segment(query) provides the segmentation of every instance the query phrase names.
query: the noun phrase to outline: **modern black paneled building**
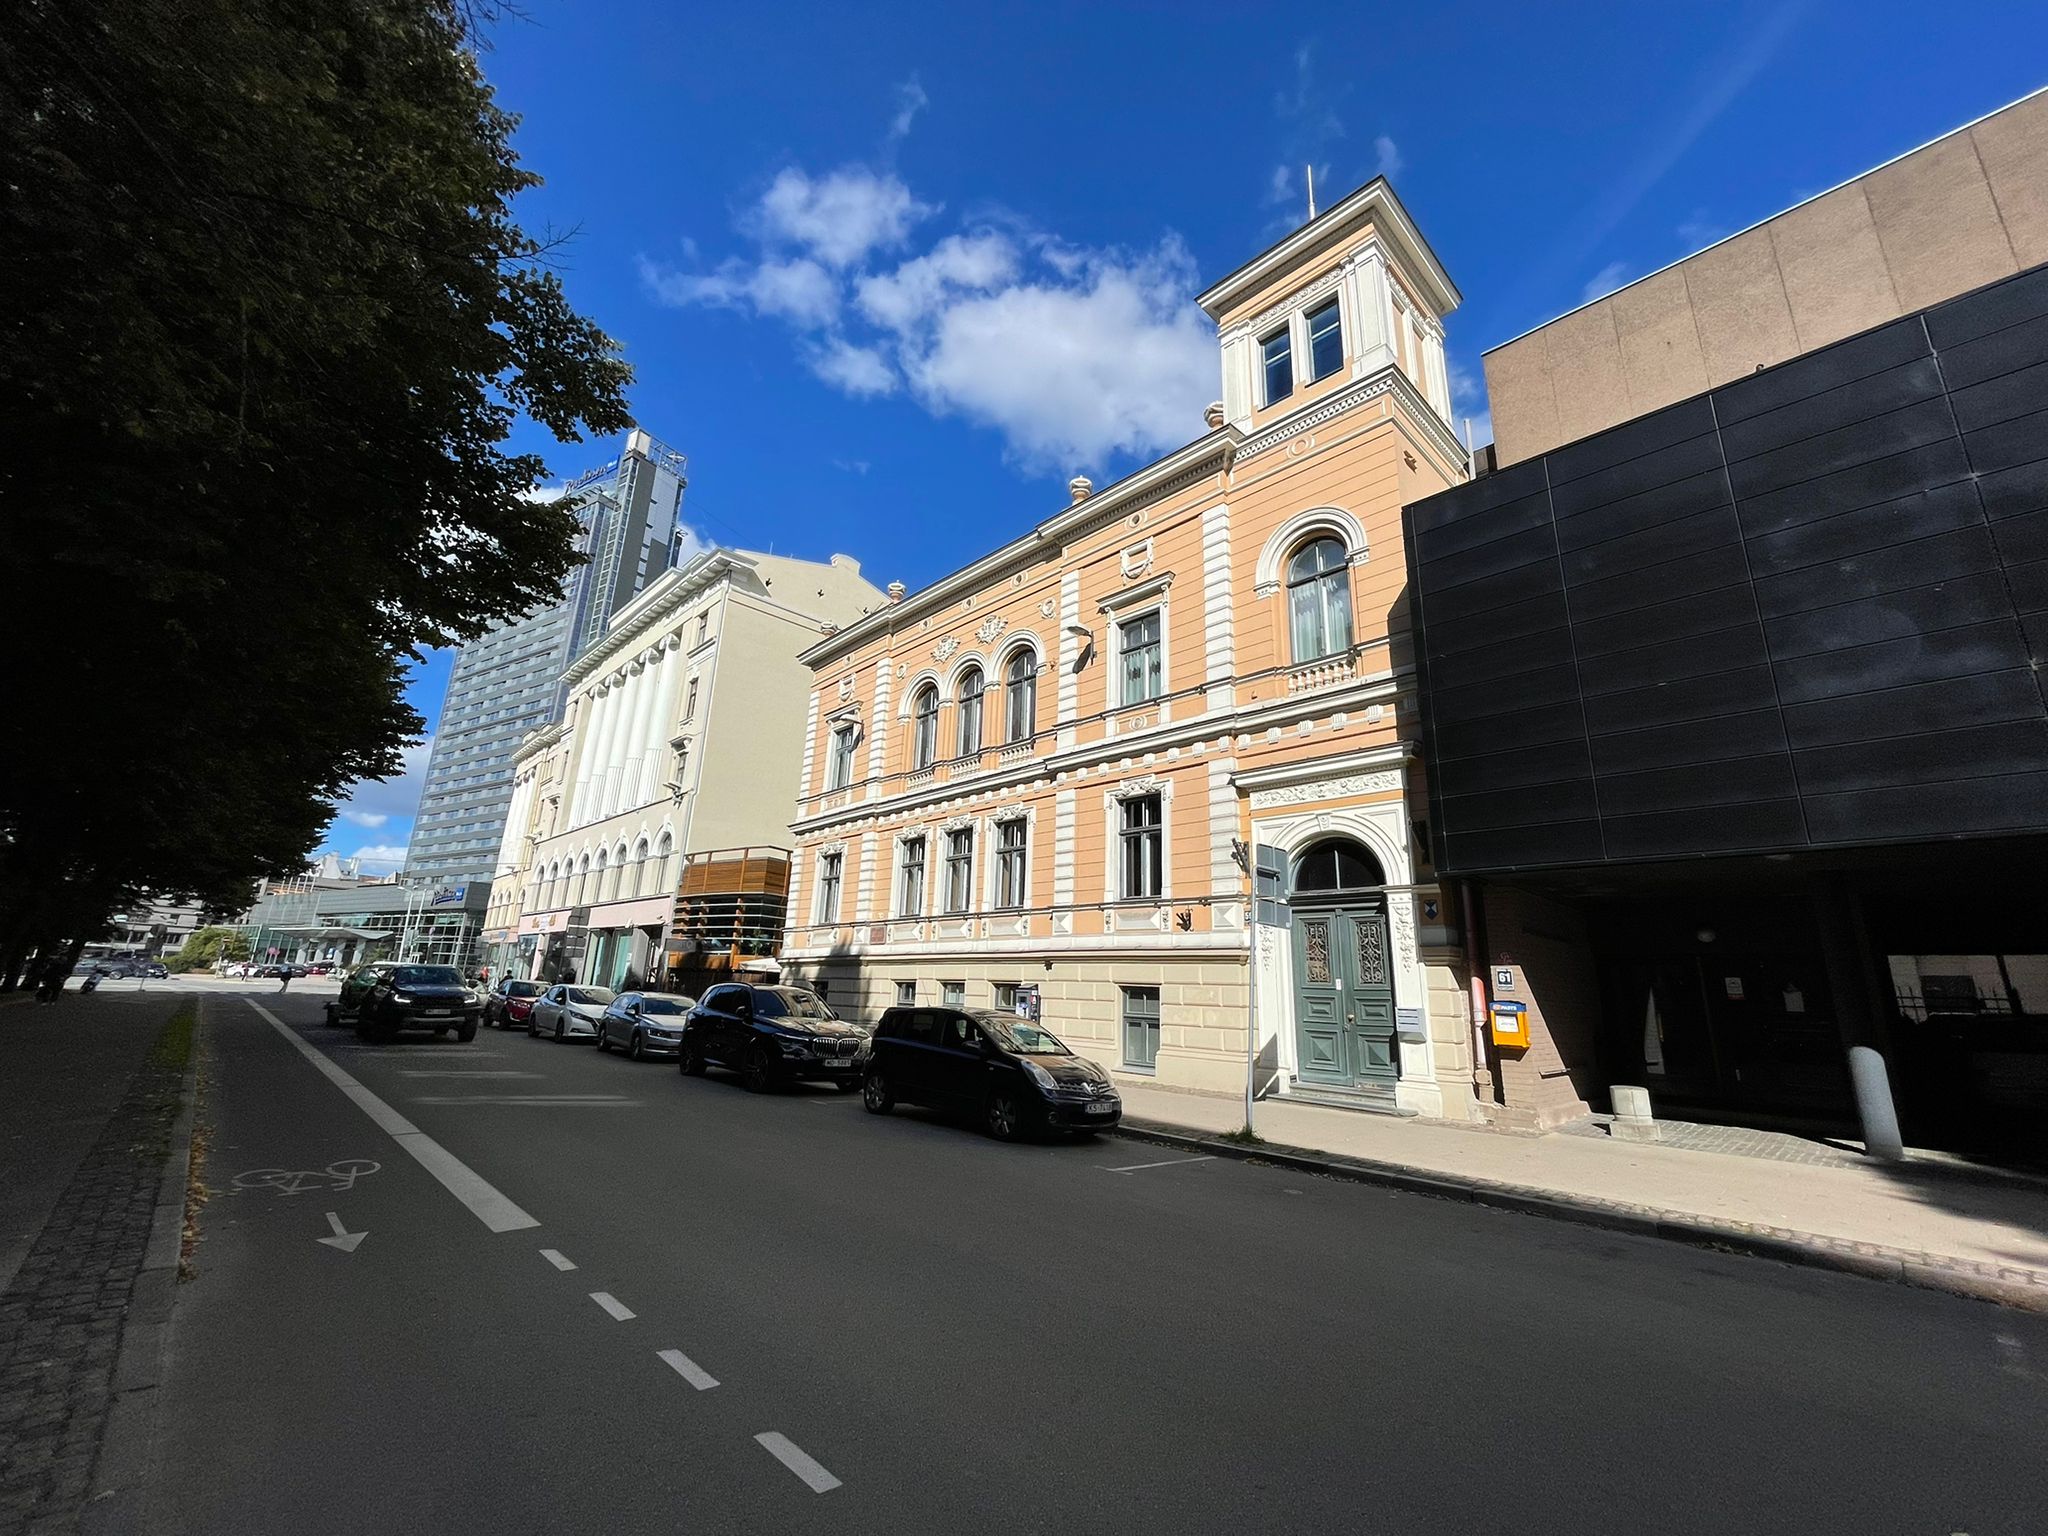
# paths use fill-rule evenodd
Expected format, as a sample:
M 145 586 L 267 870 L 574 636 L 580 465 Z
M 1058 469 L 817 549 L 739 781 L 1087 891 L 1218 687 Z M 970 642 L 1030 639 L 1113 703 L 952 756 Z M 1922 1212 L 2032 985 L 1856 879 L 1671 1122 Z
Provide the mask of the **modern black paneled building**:
M 2036 1138 L 2048 1104 L 2048 371 L 2048 267 L 2037 267 L 1560 447 L 1408 508 L 1405 524 L 1436 870 L 1481 892 L 1472 935 L 1492 975 L 1518 981 L 1549 1020 L 1561 1065 L 1590 1104 L 1613 1082 L 1648 1083 L 1659 1102 L 1743 1117 L 1837 1123 L 1853 1118 L 1844 1043 L 1869 1043 L 1886 1057 L 1908 1139 L 1967 1146 Z

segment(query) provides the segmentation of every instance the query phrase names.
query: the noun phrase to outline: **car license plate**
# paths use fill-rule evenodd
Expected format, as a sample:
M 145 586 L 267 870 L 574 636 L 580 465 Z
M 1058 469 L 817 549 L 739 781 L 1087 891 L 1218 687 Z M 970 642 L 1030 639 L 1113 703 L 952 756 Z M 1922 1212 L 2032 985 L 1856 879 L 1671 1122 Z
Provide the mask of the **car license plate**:
M 1090 1115 L 1109 1115 L 1115 1111 L 1116 1106 L 1110 1103 L 1091 1103 L 1085 1107 L 1085 1112 Z
M 449 1010 L 436 1008 L 421 1010 L 421 1017 L 443 1017 L 448 1015 Z

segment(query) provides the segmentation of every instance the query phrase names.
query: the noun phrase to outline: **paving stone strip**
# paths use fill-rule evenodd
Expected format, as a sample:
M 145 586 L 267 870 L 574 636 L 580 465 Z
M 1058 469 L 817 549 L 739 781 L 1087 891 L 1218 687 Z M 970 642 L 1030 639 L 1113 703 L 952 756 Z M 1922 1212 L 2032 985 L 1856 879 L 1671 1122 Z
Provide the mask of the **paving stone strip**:
M 114 1407 L 116 1367 L 125 1321 L 148 1250 L 193 1046 L 195 1006 L 187 1002 L 168 1023 L 64 1191 L 0 1301 L 0 1536 L 42 1536 L 75 1530 L 89 1494 L 104 1428 Z

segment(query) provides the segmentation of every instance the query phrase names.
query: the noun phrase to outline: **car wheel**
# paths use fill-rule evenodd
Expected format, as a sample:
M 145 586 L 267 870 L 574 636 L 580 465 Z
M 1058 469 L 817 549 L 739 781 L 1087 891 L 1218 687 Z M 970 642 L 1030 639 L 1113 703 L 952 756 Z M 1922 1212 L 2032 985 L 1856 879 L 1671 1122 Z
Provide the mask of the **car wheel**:
M 868 1112 L 879 1115 L 888 1114 L 893 1106 L 893 1096 L 882 1073 L 878 1068 L 870 1067 L 861 1085 L 863 1103 Z
M 340 1022 L 338 1006 L 331 1003 L 323 1006 L 324 1024 L 330 1028 L 337 1027 Z
M 609 1053 L 611 1046 L 604 1024 L 600 1023 L 595 1033 L 595 1043 L 598 1053 Z
M 536 1022 L 530 1013 L 526 1025 L 526 1032 L 530 1038 L 537 1038 L 537 1033 Z
M 686 1037 L 679 1046 L 678 1055 L 679 1070 L 684 1076 L 702 1076 L 707 1068 L 700 1042 Z
M 458 1029 L 456 1036 L 457 1040 L 463 1043 L 468 1043 L 475 1040 L 478 1025 L 474 1022 L 467 1022 Z
M 1023 1130 L 1022 1111 L 1014 1090 L 999 1089 L 989 1095 L 984 1119 L 989 1134 L 1001 1141 L 1016 1141 Z
M 636 1029 L 632 1033 L 626 1053 L 630 1060 L 637 1062 L 642 1061 L 645 1056 L 645 1046 L 644 1035 L 641 1030 Z
M 774 1087 L 773 1068 L 766 1051 L 762 1046 L 756 1044 L 748 1050 L 744 1063 L 743 1074 L 745 1085 L 750 1092 L 767 1093 Z
M 565 1042 L 566 1038 L 566 1015 L 558 1015 L 555 1022 L 553 1038 L 557 1043 Z

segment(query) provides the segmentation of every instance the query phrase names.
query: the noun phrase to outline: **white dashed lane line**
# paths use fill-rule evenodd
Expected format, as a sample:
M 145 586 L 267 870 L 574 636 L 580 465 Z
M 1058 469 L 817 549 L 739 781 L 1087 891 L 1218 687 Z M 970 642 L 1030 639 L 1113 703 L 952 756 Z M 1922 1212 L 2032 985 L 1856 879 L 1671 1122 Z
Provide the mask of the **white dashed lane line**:
M 590 1293 L 591 1299 L 617 1321 L 633 1320 L 636 1314 L 607 1292 Z
M 701 1391 L 713 1388 L 720 1384 L 679 1350 L 668 1349 L 657 1352 L 659 1358 L 671 1367 L 697 1390 Z
M 540 1250 L 541 1255 L 558 1270 L 566 1272 L 577 1268 L 576 1264 L 556 1249 L 547 1248 Z
M 766 1432 L 755 1435 L 755 1440 L 787 1468 L 801 1479 L 816 1493 L 825 1493 L 842 1486 L 841 1482 L 815 1460 L 778 1432 Z

